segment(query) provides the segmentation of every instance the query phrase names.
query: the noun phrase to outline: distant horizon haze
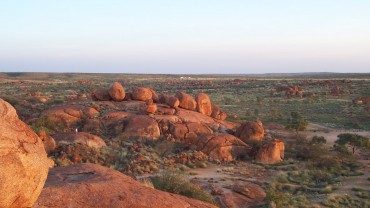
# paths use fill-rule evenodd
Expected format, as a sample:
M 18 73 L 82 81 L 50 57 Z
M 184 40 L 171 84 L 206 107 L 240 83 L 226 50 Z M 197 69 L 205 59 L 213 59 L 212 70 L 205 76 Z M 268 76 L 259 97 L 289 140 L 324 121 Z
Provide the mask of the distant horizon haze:
M 163 0 L 154 1 L 144 0 L 130 1 L 108 0 L 104 1 L 92 0 L 75 0 L 57 1 L 39 0 L 35 1 L 14 0 L 0 2 L 0 72 L 46 72 L 97 73 L 192 74 L 250 74 L 283 73 L 325 72 L 344 73 L 370 73 L 370 0 L 324 0 L 320 1 L 304 0 L 300 1 L 288 0 L 277 1 L 269 0 L 254 1 L 246 0 L 235 0 L 225 1 L 219 0 L 189 1 Z

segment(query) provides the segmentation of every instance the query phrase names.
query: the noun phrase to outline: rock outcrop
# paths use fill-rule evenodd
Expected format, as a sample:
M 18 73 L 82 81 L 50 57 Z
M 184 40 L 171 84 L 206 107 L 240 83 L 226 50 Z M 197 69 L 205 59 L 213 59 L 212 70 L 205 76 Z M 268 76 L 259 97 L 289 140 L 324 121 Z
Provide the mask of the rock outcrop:
M 187 208 L 191 207 L 196 208 L 210 208 L 215 206 L 193 199 L 178 195 L 160 191 L 147 187 L 140 183 L 117 171 L 97 165 L 91 164 L 80 164 L 64 167 L 59 167 L 51 170 L 45 186 L 38 200 L 33 208 L 64 207 L 74 208 L 87 207 L 110 207 L 133 208 L 159 208 L 166 207 Z
M 274 140 L 263 145 L 259 150 L 256 156 L 256 161 L 260 163 L 271 164 L 279 162 L 283 160 L 284 158 L 284 149 L 285 147 L 283 142 L 279 139 L 274 139 Z
M 115 101 L 123 101 L 125 97 L 125 91 L 123 87 L 119 82 L 116 82 L 112 84 L 109 89 L 108 92 L 111 98 Z
M 260 141 L 263 139 L 264 135 L 264 130 L 263 125 L 261 121 L 257 121 L 255 122 L 246 122 L 241 125 L 237 130 L 235 135 L 245 142 L 254 141 Z
M 103 139 L 102 139 L 98 136 L 85 132 L 71 132 L 69 133 L 61 133 L 53 135 L 57 143 L 66 145 L 71 144 L 83 144 L 89 147 L 96 148 L 98 149 L 104 146 L 106 146 L 106 144 Z
M 1 99 L 0 100 L 0 183 L 0 207 L 12 207 L 16 208 L 21 207 L 31 207 L 37 199 L 44 185 L 48 172 L 49 167 L 53 165 L 52 161 L 48 159 L 42 141 L 26 124 L 19 120 L 18 116 L 14 108 L 8 103 Z

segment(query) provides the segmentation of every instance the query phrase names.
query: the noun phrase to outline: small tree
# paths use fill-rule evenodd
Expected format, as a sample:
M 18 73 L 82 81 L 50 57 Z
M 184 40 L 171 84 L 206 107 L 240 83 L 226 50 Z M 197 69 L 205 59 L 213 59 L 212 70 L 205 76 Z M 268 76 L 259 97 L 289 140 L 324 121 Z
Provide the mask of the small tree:
M 298 135 L 299 130 L 300 131 L 302 131 L 306 130 L 308 123 L 298 112 L 291 112 L 290 118 L 289 118 L 287 126 L 286 124 L 286 129 L 291 130 L 295 130 Z
M 342 146 L 348 146 L 352 151 L 353 156 L 358 149 L 362 149 L 369 150 L 370 148 L 370 138 L 365 137 L 357 134 L 343 133 L 345 134 L 339 134 L 338 137 L 339 139 L 335 141 L 336 144 Z
M 312 137 L 312 139 L 310 143 L 313 144 L 325 144 L 326 142 L 326 141 L 325 137 L 321 136 L 316 136 Z

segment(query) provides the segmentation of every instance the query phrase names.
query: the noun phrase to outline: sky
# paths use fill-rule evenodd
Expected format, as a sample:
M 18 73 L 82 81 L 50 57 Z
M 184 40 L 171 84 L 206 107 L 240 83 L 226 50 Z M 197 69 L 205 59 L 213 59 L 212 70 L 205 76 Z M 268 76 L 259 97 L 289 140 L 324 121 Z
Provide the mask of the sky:
M 0 0 L 0 72 L 74 72 L 107 73 L 216 74 L 235 74 L 313 72 L 370 72 L 370 0 L 180 0 L 65 0 L 61 1 L 41 0 Z

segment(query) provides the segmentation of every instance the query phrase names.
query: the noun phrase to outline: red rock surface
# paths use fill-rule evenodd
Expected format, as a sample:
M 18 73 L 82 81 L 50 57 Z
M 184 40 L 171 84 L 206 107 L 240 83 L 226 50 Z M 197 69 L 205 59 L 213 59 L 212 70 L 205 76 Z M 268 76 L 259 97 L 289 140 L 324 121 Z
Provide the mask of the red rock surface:
M 112 84 L 109 89 L 108 92 L 111 98 L 116 101 L 123 101 L 125 97 L 125 91 L 123 87 L 119 82 L 116 82 Z
M 284 158 L 284 151 L 285 147 L 283 142 L 281 141 L 282 140 L 276 139 L 263 145 L 259 150 L 256 156 L 256 161 L 262 163 L 270 164 L 279 162 L 283 160 Z
M 12 207 L 16 208 L 21 207 L 31 207 L 37 199 L 44 185 L 48 172 L 49 167 L 53 165 L 52 161 L 48 159 L 42 141 L 26 124 L 19 120 L 16 110 L 8 103 L 1 99 L 0 100 L 0 207 Z
M 53 136 L 58 144 L 82 144 L 86 145 L 90 147 L 96 148 L 100 148 L 104 146 L 106 146 L 106 144 L 103 139 L 102 139 L 98 136 L 89 133 L 83 132 L 73 132 L 69 133 L 61 133 L 53 135 Z
M 208 95 L 204 93 L 200 93 L 196 95 L 195 99 L 197 103 L 197 111 L 202 114 L 209 116 L 211 116 L 212 112 L 212 105 L 210 99 Z
M 198 122 L 208 124 L 215 123 L 215 121 L 214 119 L 210 117 L 199 113 L 194 111 L 186 110 L 182 109 L 178 109 L 176 113 L 177 116 L 184 122 Z
M 181 107 L 181 108 L 193 111 L 196 110 L 197 104 L 197 103 L 191 95 L 187 94 L 184 92 L 179 92 L 174 96 L 177 97 L 180 103 L 179 102 L 179 107 Z
M 213 133 L 213 132 L 207 125 L 200 123 L 183 123 L 185 124 L 179 123 L 175 123 L 177 124 L 172 124 L 170 128 L 170 131 L 172 135 L 176 140 L 185 142 L 190 144 L 200 136 L 208 135 Z
M 264 135 L 264 130 L 263 125 L 261 121 L 257 121 L 255 122 L 246 122 L 241 125 L 237 130 L 235 135 L 245 142 L 252 141 L 260 141 L 263 139 Z
M 168 207 L 185 208 L 193 207 L 194 208 L 210 208 L 215 206 L 193 199 L 178 195 L 160 191 L 147 187 L 140 183 L 117 171 L 97 165 L 91 164 L 80 164 L 64 167 L 55 168 L 51 170 L 45 186 L 38 200 L 33 208 L 63 207 L 76 208 L 84 208 L 97 207 L 106 208 L 110 207 L 131 208 L 164 208 Z

